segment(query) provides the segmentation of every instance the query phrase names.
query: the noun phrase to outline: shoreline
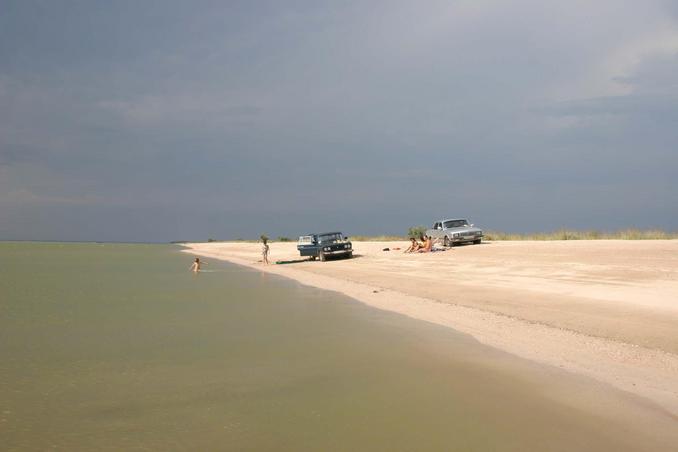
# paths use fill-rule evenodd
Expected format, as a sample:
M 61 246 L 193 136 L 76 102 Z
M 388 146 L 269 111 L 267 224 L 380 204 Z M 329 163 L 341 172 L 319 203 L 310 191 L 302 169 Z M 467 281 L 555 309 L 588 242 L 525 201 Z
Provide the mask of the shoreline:
M 671 258 L 678 249 L 678 242 L 666 241 L 650 249 L 632 242 L 623 246 L 610 242 L 596 246 L 580 242 L 534 242 L 524 251 L 525 242 L 505 243 L 462 247 L 430 255 L 405 255 L 397 250 L 386 254 L 382 249 L 403 247 L 401 242 L 358 242 L 353 245 L 357 259 L 322 263 L 300 261 L 294 243 L 274 243 L 270 260 L 294 260 L 294 264 L 265 266 L 260 264 L 259 244 L 225 242 L 181 245 L 183 252 L 226 261 L 289 278 L 302 284 L 341 293 L 373 307 L 451 328 L 469 335 L 484 344 L 528 360 L 585 376 L 650 401 L 674 420 L 678 420 L 678 356 L 675 352 L 678 336 L 672 329 L 678 316 L 678 307 L 670 297 L 678 286 L 678 259 Z M 662 278 L 648 279 L 646 274 L 626 274 L 631 270 L 638 272 L 639 265 L 616 260 L 617 254 L 631 251 L 646 255 L 655 253 L 664 265 Z M 448 281 L 417 285 L 419 280 L 429 278 L 435 271 L 451 277 Z M 492 285 L 483 280 L 483 265 L 492 268 Z M 576 269 L 569 276 L 546 271 L 549 265 L 562 273 L 563 268 Z M 458 275 L 474 268 L 480 275 L 461 280 Z M 613 276 L 609 267 L 621 274 Z M 550 263 L 541 262 L 543 254 Z

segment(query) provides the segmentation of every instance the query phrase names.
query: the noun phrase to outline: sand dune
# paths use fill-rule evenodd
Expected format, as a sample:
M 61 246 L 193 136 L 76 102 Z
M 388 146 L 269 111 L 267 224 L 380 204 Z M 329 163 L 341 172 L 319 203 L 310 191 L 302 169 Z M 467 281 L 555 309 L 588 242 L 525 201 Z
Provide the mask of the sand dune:
M 578 373 L 648 399 L 678 419 L 678 241 L 566 241 L 562 242 L 498 242 L 459 247 L 443 252 L 427 254 L 403 254 L 404 242 L 355 242 L 355 259 L 263 266 L 260 262 L 260 245 L 248 243 L 187 244 L 187 252 L 250 266 L 298 280 L 304 284 L 341 292 L 373 306 L 454 328 L 473 336 L 479 341 L 528 359 Z M 300 259 L 293 243 L 272 243 L 270 261 Z

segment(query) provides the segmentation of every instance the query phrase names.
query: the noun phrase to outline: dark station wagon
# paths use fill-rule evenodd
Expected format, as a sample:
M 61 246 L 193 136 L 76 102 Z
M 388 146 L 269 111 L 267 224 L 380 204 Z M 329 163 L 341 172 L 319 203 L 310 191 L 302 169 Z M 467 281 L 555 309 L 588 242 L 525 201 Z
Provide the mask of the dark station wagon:
M 327 258 L 338 256 L 339 257 L 351 258 L 353 254 L 352 243 L 340 232 L 323 233 L 311 234 L 299 237 L 297 248 L 302 256 L 310 257 L 312 260 L 319 259 L 324 262 Z

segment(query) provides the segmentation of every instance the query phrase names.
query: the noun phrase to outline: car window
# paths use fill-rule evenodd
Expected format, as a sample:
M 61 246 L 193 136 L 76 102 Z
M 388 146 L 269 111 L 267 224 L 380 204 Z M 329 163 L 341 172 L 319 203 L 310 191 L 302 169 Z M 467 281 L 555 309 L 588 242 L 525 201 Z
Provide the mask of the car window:
M 327 235 L 323 235 L 319 236 L 319 241 L 323 243 L 331 242 L 342 241 L 343 239 L 341 234 L 325 234 Z
M 467 220 L 463 219 L 458 219 L 460 220 L 451 220 L 444 222 L 444 227 L 447 228 L 453 228 L 464 227 L 468 226 L 468 224 Z

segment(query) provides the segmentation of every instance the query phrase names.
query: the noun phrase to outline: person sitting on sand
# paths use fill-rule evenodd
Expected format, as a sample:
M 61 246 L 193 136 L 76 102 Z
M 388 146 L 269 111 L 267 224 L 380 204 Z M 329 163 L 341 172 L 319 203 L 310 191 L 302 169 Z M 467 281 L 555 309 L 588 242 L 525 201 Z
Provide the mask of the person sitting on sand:
M 420 253 L 431 252 L 433 243 L 432 242 L 432 238 L 429 236 L 422 236 L 422 240 L 424 240 L 423 246 L 419 249 L 416 251 Z
M 201 262 L 199 258 L 197 257 L 196 257 L 191 267 L 191 271 L 192 271 L 196 273 L 200 271 L 202 263 L 203 264 L 208 264 L 205 262 Z
M 409 253 L 416 252 L 419 248 L 420 250 L 421 246 L 414 237 L 411 237 L 410 239 L 411 241 L 411 245 L 403 252 L 405 253 Z

